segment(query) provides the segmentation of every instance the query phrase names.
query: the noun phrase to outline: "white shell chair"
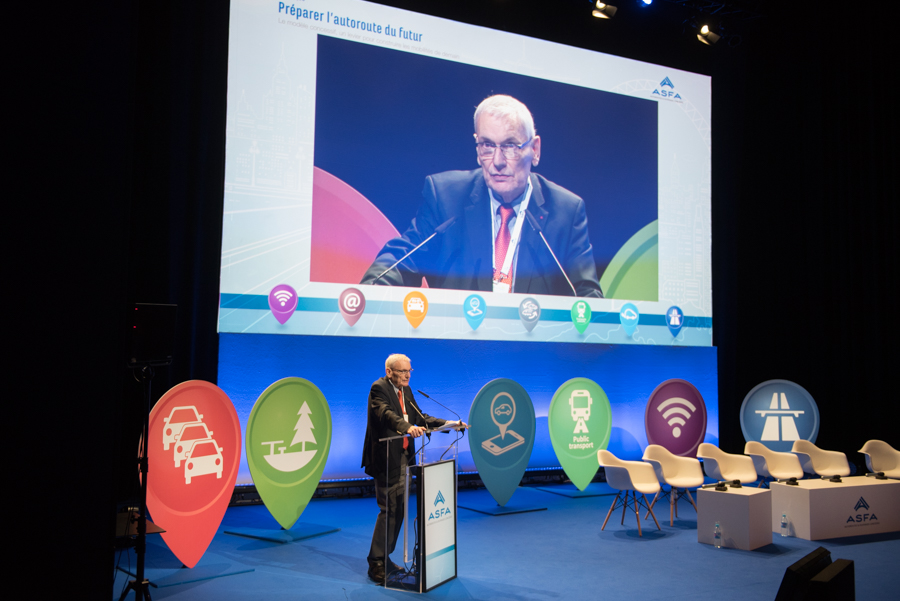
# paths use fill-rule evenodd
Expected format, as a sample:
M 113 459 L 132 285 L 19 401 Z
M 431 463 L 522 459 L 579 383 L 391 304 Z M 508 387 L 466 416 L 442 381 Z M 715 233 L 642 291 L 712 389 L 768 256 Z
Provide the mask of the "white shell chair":
M 804 472 L 821 476 L 850 476 L 850 468 L 845 454 L 837 451 L 830 451 L 821 449 L 811 442 L 806 440 L 795 440 L 792 447 L 792 452 L 797 454 Z
M 883 472 L 888 478 L 900 479 L 900 452 L 887 443 L 879 440 L 868 440 L 859 452 L 866 456 L 866 464 L 870 472 Z
M 757 474 L 752 459 L 744 455 L 726 453 L 714 445 L 707 443 L 701 443 L 696 457 L 704 459 L 703 468 L 707 476 L 718 481 L 732 481 L 737 480 L 744 484 L 748 484 L 757 481 Z
M 744 453 L 751 458 L 756 472 L 761 477 L 760 486 L 768 487 L 769 480 L 787 480 L 791 478 L 803 479 L 803 470 L 797 455 L 787 452 L 780 452 L 774 451 L 757 441 L 748 441 L 745 446 Z
M 697 507 L 690 493 L 687 489 L 699 487 L 703 484 L 704 478 L 700 462 L 694 457 L 682 457 L 675 455 L 662 446 L 652 444 L 647 446 L 643 455 L 643 460 L 653 466 L 655 473 L 660 484 L 667 484 L 671 487 L 669 491 L 660 490 L 656 495 L 650 505 L 651 510 L 661 495 L 669 497 L 670 507 L 670 526 L 674 526 L 674 519 L 677 515 L 677 502 L 678 498 L 686 495 L 696 512 Z M 644 519 L 650 516 L 649 510 Z
M 625 461 L 619 459 L 609 451 L 598 450 L 598 459 L 600 466 L 604 467 L 607 482 L 610 486 L 618 491 L 600 530 L 604 530 L 611 514 L 615 509 L 621 506 L 623 510 L 621 522 L 624 526 L 624 519 L 627 507 L 631 506 L 635 512 L 638 526 L 639 536 L 642 536 L 641 523 L 638 506 L 643 505 L 653 517 L 658 529 L 662 530 L 655 516 L 646 501 L 645 494 L 655 494 L 659 492 L 660 486 L 653 468 L 650 464 L 638 461 Z M 619 503 L 623 491 L 625 493 L 620 506 Z M 641 499 L 636 497 L 637 492 L 642 493 Z M 629 492 L 633 497 L 629 501 Z

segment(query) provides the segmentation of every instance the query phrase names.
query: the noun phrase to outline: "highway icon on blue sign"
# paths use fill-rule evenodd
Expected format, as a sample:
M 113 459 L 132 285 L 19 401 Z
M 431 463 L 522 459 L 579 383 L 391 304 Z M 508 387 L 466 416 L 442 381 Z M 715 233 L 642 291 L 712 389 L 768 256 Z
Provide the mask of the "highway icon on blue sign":
M 741 428 L 746 441 L 756 441 L 775 451 L 790 452 L 795 440 L 805 440 L 815 442 L 819 427 L 819 414 L 816 403 L 808 392 L 798 384 L 785 380 L 771 380 L 760 384 L 748 393 L 743 402 L 740 414 Z

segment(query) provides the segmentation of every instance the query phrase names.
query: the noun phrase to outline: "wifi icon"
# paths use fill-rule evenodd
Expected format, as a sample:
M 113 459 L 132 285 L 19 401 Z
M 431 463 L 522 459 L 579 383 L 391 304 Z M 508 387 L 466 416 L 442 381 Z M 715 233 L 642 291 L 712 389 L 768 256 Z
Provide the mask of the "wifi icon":
M 291 299 L 293 295 L 290 291 L 282 289 L 274 293 L 273 295 L 279 302 L 282 307 Z
M 707 438 L 707 410 L 704 400 L 698 390 L 690 382 L 680 379 L 671 379 L 663 382 L 655 389 L 648 400 L 645 412 L 645 427 L 648 443 L 662 446 L 674 454 L 683 457 L 695 457 L 699 445 Z
M 681 427 L 685 426 L 688 420 L 697 410 L 696 406 L 686 399 L 675 397 L 662 402 L 657 408 L 671 428 L 672 437 L 679 438 L 682 432 Z
M 298 303 L 297 293 L 292 287 L 286 284 L 279 284 L 272 289 L 268 296 L 268 303 L 272 313 L 279 323 L 283 325 L 290 319 L 297 307 Z

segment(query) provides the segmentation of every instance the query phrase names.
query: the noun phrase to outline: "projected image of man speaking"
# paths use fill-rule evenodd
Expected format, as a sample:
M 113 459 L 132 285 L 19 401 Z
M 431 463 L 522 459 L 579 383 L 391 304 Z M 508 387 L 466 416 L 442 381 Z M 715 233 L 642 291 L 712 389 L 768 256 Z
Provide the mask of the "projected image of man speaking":
M 436 288 L 594 297 L 603 297 L 598 281 L 584 203 L 581 198 L 531 170 L 539 164 L 542 150 L 531 113 L 523 103 L 511 96 L 493 95 L 481 102 L 474 114 L 476 157 L 481 168 L 469 171 L 449 171 L 428 176 L 423 190 L 424 200 L 407 230 L 402 235 L 387 242 L 361 280 L 362 284 L 420 287 L 423 276 L 429 287 Z

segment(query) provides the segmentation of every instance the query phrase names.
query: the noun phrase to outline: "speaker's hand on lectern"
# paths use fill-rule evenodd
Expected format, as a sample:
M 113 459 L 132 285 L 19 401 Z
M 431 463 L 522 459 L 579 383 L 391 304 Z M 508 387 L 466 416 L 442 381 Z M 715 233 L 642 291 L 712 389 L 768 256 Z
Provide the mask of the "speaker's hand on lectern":
M 407 434 L 414 438 L 421 437 L 426 432 L 426 428 L 419 426 L 411 425 L 409 429 L 407 430 Z
M 467 424 L 461 420 L 457 420 L 449 423 L 455 424 L 454 428 L 458 431 L 462 431 L 469 428 L 469 425 Z

